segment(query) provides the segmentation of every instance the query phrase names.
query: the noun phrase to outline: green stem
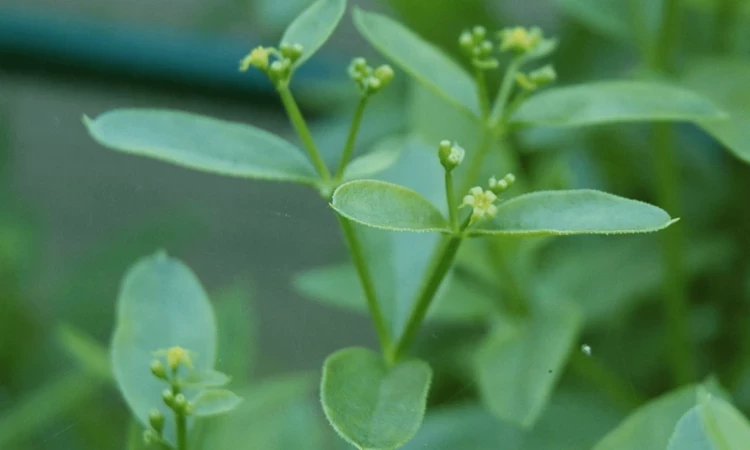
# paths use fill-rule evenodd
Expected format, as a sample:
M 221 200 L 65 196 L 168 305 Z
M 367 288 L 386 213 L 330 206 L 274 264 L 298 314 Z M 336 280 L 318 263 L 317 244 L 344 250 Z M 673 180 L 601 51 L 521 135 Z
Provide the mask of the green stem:
M 627 411 L 634 409 L 646 402 L 647 398 L 637 391 L 630 385 L 626 383 L 610 370 L 599 362 L 596 358 L 585 356 L 578 351 L 574 350 L 570 363 L 572 371 L 591 384 L 598 387 L 605 394 L 615 403 Z
M 290 120 L 308 153 L 317 171 L 322 178 L 327 181 L 331 179 L 330 173 L 323 159 L 318 150 L 311 133 L 291 92 L 286 84 L 282 84 L 276 87 Z
M 429 307 L 446 275 L 452 266 L 463 239 L 463 235 L 453 235 L 446 238 L 439 249 L 431 267 L 428 272 L 428 276 L 423 283 L 407 321 L 403 334 L 394 347 L 392 352 L 393 360 L 397 361 L 412 344 L 429 308 Z M 467 221 L 465 225 L 469 225 Z
M 655 50 L 651 52 L 652 58 L 650 65 L 652 68 L 666 72 L 670 72 L 674 71 L 675 54 L 679 41 L 679 32 L 681 21 L 681 0 L 663 0 L 662 15 L 662 21 L 660 29 L 660 33 L 656 45 Z
M 468 192 L 471 187 L 474 186 L 478 178 L 481 174 L 483 162 L 491 146 L 492 136 L 489 131 L 484 128 L 483 127 L 480 146 L 473 158 L 471 158 L 469 166 L 466 173 L 466 177 L 460 191 L 459 191 L 462 195 Z
M 376 331 L 381 347 L 388 361 L 391 362 L 390 354 L 388 352 L 391 346 L 390 336 L 386 322 L 378 301 L 373 281 L 367 265 L 367 262 L 352 224 L 350 220 L 339 215 L 337 215 L 342 230 L 360 281 Z
M 483 70 L 479 68 L 475 68 L 475 77 L 478 89 L 478 98 L 480 106 L 480 110 L 483 118 L 487 118 L 490 113 L 489 93 L 486 80 L 485 74 Z
M 175 417 L 176 429 L 177 450 L 188 450 L 187 429 L 187 419 L 185 414 L 175 410 L 174 413 Z M 181 389 L 177 381 L 177 370 L 175 369 L 172 374 L 172 378 L 171 387 L 173 396 L 175 397 L 181 393 Z
M 678 385 L 692 381 L 694 364 L 690 345 L 688 327 L 688 297 L 683 265 L 684 255 L 684 227 L 678 223 L 661 232 L 663 267 L 664 265 L 664 305 L 667 321 L 668 350 L 674 380 Z M 674 128 L 666 124 L 659 124 L 654 126 L 655 162 L 657 173 L 657 190 L 661 206 L 673 216 L 679 217 L 681 209 L 679 194 L 679 171 L 676 159 Z
M 490 115 L 488 119 L 488 125 L 493 129 L 499 126 L 503 120 L 508 102 L 512 93 L 516 75 L 523 63 L 523 58 L 517 57 L 511 61 L 506 71 L 499 91 Z
M 453 177 L 451 171 L 445 170 L 445 183 L 446 195 L 449 213 L 450 223 L 454 232 L 458 232 L 459 230 L 458 210 L 453 183 Z
M 336 172 L 335 179 L 340 182 L 344 174 L 344 171 L 350 160 L 354 149 L 359 129 L 362 121 L 369 97 L 368 95 L 363 95 L 358 103 L 351 125 L 345 146 L 340 163 Z

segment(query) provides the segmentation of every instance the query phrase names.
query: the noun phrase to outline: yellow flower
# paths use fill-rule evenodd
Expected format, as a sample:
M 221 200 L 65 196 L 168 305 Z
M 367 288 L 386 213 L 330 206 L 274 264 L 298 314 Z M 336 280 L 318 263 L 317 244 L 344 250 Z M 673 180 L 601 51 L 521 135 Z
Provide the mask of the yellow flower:
M 478 186 L 472 188 L 469 194 L 464 197 L 461 207 L 468 206 L 473 207 L 470 223 L 474 223 L 486 216 L 490 217 L 494 217 L 497 212 L 497 207 L 494 203 L 497 197 L 492 191 L 483 189 Z
M 166 356 L 167 364 L 171 370 L 176 370 L 179 366 L 184 365 L 188 367 L 188 368 L 192 368 L 192 361 L 188 351 L 179 346 L 175 346 L 166 350 Z
M 501 40 L 500 51 L 513 51 L 519 53 L 527 53 L 533 50 L 542 42 L 543 38 L 541 30 L 538 28 L 527 29 L 522 27 L 515 27 L 502 30 L 499 34 Z
M 261 46 L 254 48 L 251 53 L 241 60 L 240 65 L 240 71 L 246 72 L 252 66 L 258 68 L 262 70 L 266 70 L 269 65 L 270 50 Z

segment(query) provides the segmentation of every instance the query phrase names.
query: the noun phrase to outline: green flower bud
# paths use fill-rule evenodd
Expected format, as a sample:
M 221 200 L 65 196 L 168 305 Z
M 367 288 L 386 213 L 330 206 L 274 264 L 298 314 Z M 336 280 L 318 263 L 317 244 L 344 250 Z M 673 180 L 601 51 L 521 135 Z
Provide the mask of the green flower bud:
M 185 414 L 187 408 L 188 402 L 186 398 L 183 394 L 177 394 L 174 398 L 174 407 L 173 409 L 177 412 Z
M 489 190 L 496 194 L 499 194 L 510 188 L 514 183 L 516 179 L 512 173 L 506 174 L 506 176 L 499 180 L 497 180 L 494 176 L 489 179 Z
M 264 71 L 268 69 L 269 61 L 271 50 L 262 46 L 258 46 L 240 62 L 240 71 L 246 72 L 252 66 Z
M 472 34 L 474 38 L 475 42 L 483 41 L 486 36 L 487 32 L 487 31 L 485 27 L 481 26 L 475 26 L 472 30 Z
M 147 446 L 154 444 L 156 444 L 160 442 L 160 438 L 156 433 L 154 430 L 148 429 L 143 431 L 143 441 L 146 445 Z
M 459 44 L 462 49 L 467 52 L 471 52 L 475 45 L 474 39 L 472 35 L 469 31 L 463 31 L 459 37 Z
M 483 56 L 487 56 L 491 55 L 492 52 L 494 47 L 491 41 L 485 40 L 480 45 L 480 51 L 482 55 Z
M 153 429 L 158 435 L 162 434 L 164 426 L 164 417 L 160 411 L 154 409 L 149 412 L 149 423 Z
M 528 75 L 518 72 L 515 77 L 515 80 L 519 86 L 523 89 L 527 91 L 535 91 L 538 87 L 536 83 Z
M 543 86 L 552 83 L 557 80 L 557 75 L 555 70 L 552 65 L 547 65 L 543 67 L 534 71 L 529 74 L 529 78 L 538 86 Z
M 299 44 L 295 44 L 281 43 L 279 50 L 283 57 L 287 58 L 293 62 L 297 61 L 303 52 L 303 47 Z
M 162 398 L 164 402 L 168 407 L 173 408 L 174 408 L 175 397 L 173 393 L 170 389 L 165 389 L 162 393 Z
M 387 65 L 381 65 L 374 71 L 374 75 L 380 82 L 380 88 L 383 88 L 389 85 L 393 79 L 395 75 L 394 71 L 391 66 Z
M 165 367 L 164 366 L 161 361 L 154 359 L 150 366 L 151 372 L 154 376 L 162 380 L 166 380 L 168 379 Z
M 438 148 L 438 154 L 441 165 L 449 172 L 458 167 L 464 158 L 465 154 L 465 150 L 458 145 L 447 140 L 440 141 Z

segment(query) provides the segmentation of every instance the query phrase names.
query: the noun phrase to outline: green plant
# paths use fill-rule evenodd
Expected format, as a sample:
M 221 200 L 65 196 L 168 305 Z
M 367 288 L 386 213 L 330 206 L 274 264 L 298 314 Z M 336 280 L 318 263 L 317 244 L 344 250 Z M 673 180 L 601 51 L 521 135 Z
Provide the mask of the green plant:
M 324 44 L 344 15 L 346 0 L 318 0 L 288 27 L 278 47 L 257 47 L 241 62 L 241 70 L 257 69 L 266 73 L 277 91 L 308 157 L 292 143 L 258 128 L 180 112 L 149 110 L 117 110 L 84 121 L 93 138 L 111 149 L 168 161 L 185 167 L 235 177 L 298 183 L 315 188 L 336 213 L 352 262 L 303 274 L 294 281 L 299 290 L 322 301 L 369 312 L 380 344 L 380 353 L 358 347 L 339 350 L 324 361 L 320 390 L 322 407 L 331 425 L 343 439 L 360 449 L 407 448 L 421 426 L 434 376 L 430 363 L 411 355 L 426 320 L 483 323 L 487 333 L 435 349 L 459 374 L 476 380 L 479 396 L 497 419 L 530 430 L 541 421 L 566 364 L 624 408 L 639 407 L 644 398 L 593 356 L 597 350 L 585 344 L 577 353 L 581 333 L 600 311 L 559 295 L 569 280 L 559 267 L 572 262 L 563 260 L 551 269 L 557 283 L 536 283 L 543 278 L 536 264 L 554 236 L 652 233 L 670 227 L 664 240 L 665 275 L 670 279 L 665 297 L 670 326 L 668 339 L 675 381 L 679 384 L 695 381 L 686 332 L 687 317 L 683 290 L 680 223 L 659 207 L 594 190 L 548 190 L 548 181 L 529 172 L 513 144 L 520 134 L 539 127 L 571 128 L 627 122 L 661 122 L 655 128 L 660 199 L 670 211 L 678 210 L 668 122 L 693 122 L 726 145 L 740 158 L 747 160 L 748 150 L 737 115 L 700 94 L 660 77 L 598 82 L 544 89 L 558 78 L 552 66 L 539 63 L 554 53 L 558 43 L 536 28 L 508 28 L 493 34 L 480 25 L 462 33 L 457 40 L 472 73 L 399 23 L 379 14 L 354 10 L 354 22 L 361 34 L 384 56 L 423 87 L 421 101 L 439 106 L 423 122 L 439 122 L 443 114 L 467 124 L 463 136 L 442 136 L 425 144 L 424 129 L 416 129 L 367 154 L 355 158 L 356 139 L 369 102 L 394 79 L 394 70 L 386 64 L 373 69 L 362 57 L 353 60 L 349 70 L 360 97 L 335 171 L 328 166 L 289 87 L 296 70 Z M 205 389 L 228 379 L 213 371 L 216 331 L 205 295 L 189 270 L 162 254 L 138 264 L 127 278 L 120 295 L 118 323 L 112 350 L 115 378 L 132 411 L 147 430 L 148 440 L 183 450 L 189 446 L 187 412 L 200 417 L 202 399 L 210 398 L 208 412 L 228 412 L 240 403 L 231 392 Z M 594 448 L 682 448 L 698 436 L 717 449 L 741 448 L 750 425 L 723 397 L 722 389 L 709 382 L 686 387 L 640 409 Z M 668 60 L 674 25 L 670 7 L 664 11 L 662 36 L 646 49 L 655 71 Z M 194 410 L 181 390 L 192 374 L 181 372 L 189 361 L 195 362 L 198 379 Z M 165 348 L 171 376 L 158 359 L 149 375 L 146 369 L 154 350 Z M 533 432 L 506 431 L 520 447 L 541 437 Z M 161 411 L 149 413 L 164 383 L 169 385 Z M 501 83 L 494 96 L 487 78 L 501 69 Z M 665 424 L 651 435 L 638 436 L 644 423 L 651 428 L 657 422 Z M 476 413 L 469 407 L 450 421 Z M 497 439 L 490 429 L 480 438 Z

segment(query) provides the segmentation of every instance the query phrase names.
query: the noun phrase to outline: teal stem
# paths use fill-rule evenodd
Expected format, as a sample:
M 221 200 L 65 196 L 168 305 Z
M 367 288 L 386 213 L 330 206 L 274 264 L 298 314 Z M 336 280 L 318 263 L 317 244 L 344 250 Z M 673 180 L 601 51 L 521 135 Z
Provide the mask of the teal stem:
M 453 231 L 458 233 L 459 229 L 458 208 L 455 195 L 452 172 L 446 169 L 445 174 L 445 181 L 446 197 L 448 206 L 450 223 Z
M 373 280 L 370 273 L 365 256 L 354 228 L 350 220 L 339 215 L 337 215 L 342 230 L 361 284 L 364 292 L 370 314 L 374 324 L 379 341 L 387 362 L 392 362 L 391 356 L 389 352 L 391 345 L 391 339 L 386 322 L 378 301 Z
M 506 108 L 510 99 L 515 81 L 516 76 L 524 61 L 522 57 L 515 57 L 509 65 L 504 76 L 502 83 L 491 112 L 487 120 L 488 126 L 492 129 L 499 127 L 503 121 L 505 114 Z
M 315 167 L 318 173 L 324 181 L 329 181 L 331 177 L 330 173 L 315 143 L 311 133 L 293 96 L 287 84 L 280 84 L 277 88 L 279 94 L 290 120 Z
M 352 156 L 354 150 L 359 129 L 362 121 L 369 97 L 368 95 L 362 95 L 355 111 L 345 146 L 335 177 L 337 184 L 343 178 L 344 172 Z
M 463 240 L 463 234 L 447 236 L 439 248 L 426 277 L 420 289 L 413 307 L 407 320 L 405 330 L 391 352 L 394 361 L 398 361 L 411 346 L 434 298 L 436 293 L 455 260 L 456 255 Z M 464 229 L 468 224 L 468 219 L 463 227 Z

